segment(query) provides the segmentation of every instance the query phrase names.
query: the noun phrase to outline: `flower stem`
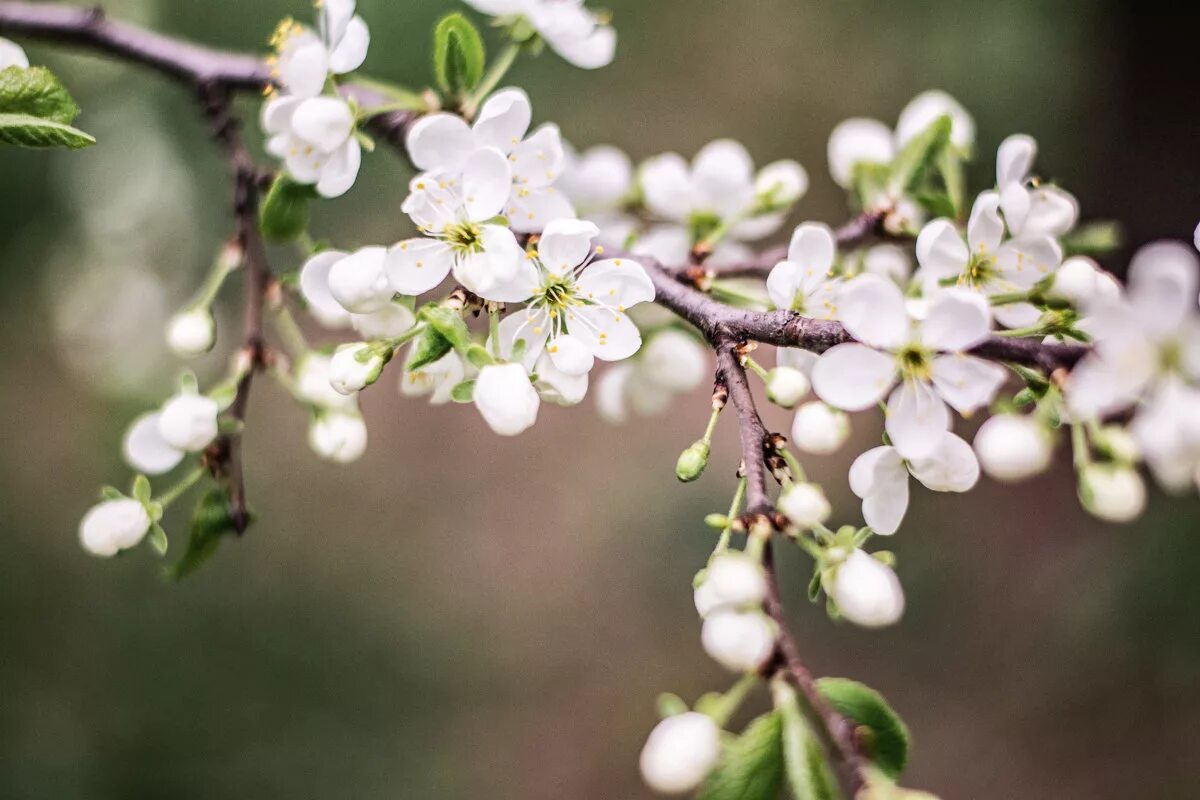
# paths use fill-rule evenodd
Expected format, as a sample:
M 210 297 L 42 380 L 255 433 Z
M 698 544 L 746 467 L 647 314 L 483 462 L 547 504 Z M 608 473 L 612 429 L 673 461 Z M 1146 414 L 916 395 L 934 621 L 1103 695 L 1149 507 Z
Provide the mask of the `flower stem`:
M 729 521 L 723 530 L 713 552 L 714 556 L 728 549 L 732 533 L 733 521 L 739 512 L 745 496 L 747 485 L 746 479 L 742 477 L 739 481 L 727 517 Z
M 408 330 L 396 337 L 386 342 L 394 349 L 403 345 L 414 339 L 423 332 L 427 325 L 425 322 L 418 322 Z
M 755 374 L 760 378 L 765 381 L 767 380 L 768 372 L 752 358 L 746 357 L 744 366 Z
M 501 360 L 501 345 L 499 333 L 499 329 L 500 313 L 498 307 L 494 304 L 489 304 L 488 310 L 489 318 L 489 336 L 492 346 L 492 354 L 497 361 Z
M 480 83 L 464 104 L 462 109 L 464 116 L 469 118 L 474 116 L 475 111 L 484 98 L 493 91 L 515 62 L 521 48 L 519 43 L 509 43 L 493 61 Z
M 157 502 L 164 508 L 168 506 L 175 500 L 181 496 L 197 482 L 205 473 L 204 468 L 197 466 L 177 483 L 157 498 Z
M 1088 445 L 1086 433 L 1084 426 L 1078 423 L 1071 423 L 1071 438 L 1073 450 L 1073 460 L 1074 466 L 1077 471 L 1089 466 L 1091 460 Z
M 288 351 L 294 359 L 299 360 L 311 350 L 298 324 L 288 308 L 281 302 L 275 311 L 274 318 L 275 326 Z

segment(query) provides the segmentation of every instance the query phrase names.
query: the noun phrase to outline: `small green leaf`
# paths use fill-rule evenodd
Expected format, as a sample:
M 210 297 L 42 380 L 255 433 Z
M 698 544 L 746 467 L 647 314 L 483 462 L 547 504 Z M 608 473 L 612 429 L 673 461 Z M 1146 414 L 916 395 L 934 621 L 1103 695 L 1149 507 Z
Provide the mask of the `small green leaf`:
M 167 553 L 168 547 L 168 538 L 163 528 L 156 521 L 151 527 L 148 536 L 151 545 L 158 555 L 163 556 Z
M 879 693 L 861 683 L 841 678 L 824 678 L 817 681 L 818 690 L 836 710 L 856 723 L 860 740 L 864 742 L 866 754 L 880 771 L 893 780 L 898 778 L 906 765 L 908 756 L 909 738 L 907 727 Z
M 101 500 L 116 500 L 125 499 L 125 495 L 114 487 L 106 486 L 101 488 L 100 493 Z
M 144 505 L 148 505 L 151 501 L 152 497 L 152 488 L 149 480 L 145 475 L 139 474 L 135 476 L 132 485 L 131 496 L 136 500 Z
M 1096 221 L 1081 226 L 1063 237 L 1062 242 L 1065 256 L 1080 255 L 1096 257 L 1110 254 L 1121 246 L 1123 241 L 1123 233 L 1119 223 L 1112 221 Z
M 964 208 L 966 185 L 963 158 L 955 147 L 943 147 L 937 161 L 936 166 L 946 190 L 946 195 L 952 209 L 952 213 L 944 215 L 954 218 L 959 217 Z
M 95 140 L 91 135 L 65 124 L 24 114 L 0 113 L 0 143 L 32 148 L 64 147 L 71 149 L 80 149 L 95 144 Z
M 448 341 L 457 350 L 464 353 L 469 349 L 472 343 L 469 329 L 459 312 L 442 306 L 432 305 L 426 305 L 418 312 L 418 317 L 425 321 Z
M 780 714 L 773 711 L 754 719 L 739 736 L 725 747 L 717 767 L 704 783 L 697 795 L 697 800 L 775 800 L 782 786 L 784 769 Z
M 0 113 L 23 114 L 70 126 L 80 110 L 68 91 L 54 74 L 44 67 L 21 68 L 13 66 L 0 71 Z
M 871 204 L 876 202 L 881 196 L 886 194 L 891 168 L 889 164 L 870 162 L 860 162 L 855 165 L 852 180 L 854 206 L 859 209 L 867 208 Z
M 512 363 L 519 363 L 523 361 L 526 352 L 528 348 L 528 341 L 523 337 L 518 339 L 514 342 L 509 360 Z
M 409 373 L 420 369 L 439 360 L 454 348 L 452 344 L 432 327 L 425 329 L 417 338 L 412 347 L 410 357 L 405 368 Z
M 915 198 L 921 206 L 932 217 L 942 217 L 955 218 L 957 214 L 956 206 L 948 194 L 940 192 L 919 192 Z
M 665 718 L 678 715 L 689 711 L 687 704 L 677 695 L 670 693 L 663 693 L 658 696 L 656 703 L 656 709 L 660 718 Z
M 314 187 L 297 183 L 287 175 L 282 173 L 276 177 L 263 201 L 260 211 L 260 229 L 266 239 L 273 242 L 288 242 L 299 238 L 307 229 L 310 214 L 309 201 L 317 196 Z
M 471 344 L 466 351 L 466 358 L 472 365 L 479 369 L 496 363 L 494 357 L 482 345 L 476 344 Z
M 484 46 L 478 30 L 460 12 L 446 15 L 436 26 L 434 44 L 434 65 L 437 83 L 447 96 L 458 97 L 470 92 L 478 85 L 483 75 L 485 56 Z
M 891 169 L 890 184 L 893 189 L 907 193 L 916 189 L 929 170 L 940 158 L 943 150 L 949 146 L 952 121 L 948 115 L 942 115 L 927 128 L 907 143 L 894 160 Z
M 782 746 L 786 778 L 793 797 L 797 800 L 834 800 L 836 796 L 823 749 L 811 730 L 800 709 L 795 690 L 780 678 L 772 683 L 772 692 L 782 725 Z
M 164 577 L 169 580 L 178 581 L 190 574 L 204 564 L 217 550 L 221 536 L 235 532 L 234 523 L 231 514 L 231 505 L 227 491 L 218 487 L 212 487 L 202 496 L 194 510 L 190 527 L 190 535 L 185 553 L 176 563 L 165 568 Z
M 458 403 L 467 403 L 472 402 L 475 383 L 474 379 L 463 381 L 453 387 L 451 391 L 451 399 Z

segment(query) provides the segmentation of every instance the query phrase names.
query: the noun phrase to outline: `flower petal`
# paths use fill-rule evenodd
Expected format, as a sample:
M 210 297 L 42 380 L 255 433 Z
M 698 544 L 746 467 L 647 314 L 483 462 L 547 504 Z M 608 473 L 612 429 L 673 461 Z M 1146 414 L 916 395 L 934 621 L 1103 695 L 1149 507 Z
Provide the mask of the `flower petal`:
M 1013 134 L 1006 138 L 999 147 L 997 153 L 997 186 L 1002 190 L 1011 183 L 1023 183 L 1030 173 L 1037 151 L 1036 140 L 1025 134 Z
M 575 377 L 586 375 L 592 368 L 595 358 L 591 349 L 586 342 L 579 337 L 571 334 L 560 334 L 550 341 L 546 348 L 556 369 L 568 376 Z
M 577 282 L 578 291 L 582 297 L 622 310 L 644 302 L 652 302 L 655 297 L 654 287 L 641 265 L 637 261 L 625 258 L 594 261 L 583 273 Z
M 813 389 L 822 400 L 835 407 L 851 411 L 863 410 L 877 403 L 895 383 L 896 363 L 893 356 L 856 343 L 845 343 L 834 347 L 822 354 L 812 371 Z
M 996 252 L 996 267 L 1002 281 L 1010 284 L 1009 288 L 1028 288 L 1049 275 L 1058 267 L 1062 260 L 1062 250 L 1054 238 L 1044 235 L 1024 235 L 1018 238 L 1007 241 Z
M 300 284 L 301 292 L 312 314 L 326 327 L 335 328 L 345 327 L 350 321 L 350 314 L 333 296 L 329 288 L 329 273 L 333 265 L 348 254 L 342 251 L 327 250 L 314 255 L 305 262 L 300 273 Z
M 331 155 L 321 169 L 320 177 L 317 183 L 317 191 L 323 198 L 338 198 L 351 188 L 356 180 L 361 164 L 361 146 L 357 140 L 350 138 L 343 145 Z
M 475 150 L 466 158 L 463 169 L 463 203 L 469 219 L 476 222 L 486 221 L 502 213 L 512 188 L 511 166 L 506 156 L 493 146 Z
M 981 471 L 973 448 L 962 439 L 953 433 L 946 431 L 934 450 L 924 457 L 910 460 L 909 466 L 912 473 L 922 484 L 933 491 L 962 493 L 972 489 L 977 482 Z
M 867 451 L 858 457 L 851 466 L 849 476 L 850 485 L 855 494 L 864 500 L 862 507 L 865 522 L 877 534 L 890 535 L 895 533 L 906 512 L 909 499 L 909 484 L 908 473 L 899 454 L 894 447 L 880 446 Z
M 595 69 L 608 65 L 614 58 L 617 36 L 613 26 L 599 25 L 584 37 L 548 36 L 547 41 L 554 50 L 567 61 L 577 67 L 584 69 Z
M 827 155 L 830 172 L 835 182 L 843 188 L 850 188 L 853 180 L 855 167 L 860 163 L 881 164 L 890 164 L 895 157 L 895 145 L 892 130 L 885 124 L 875 119 L 861 118 L 851 118 L 840 123 L 832 130 L 827 146 Z
M 497 92 L 489 97 L 483 104 L 473 125 L 476 145 L 480 147 L 494 147 L 506 154 L 512 152 L 524 137 L 530 125 L 532 114 L 529 98 L 522 89 L 511 87 Z
M 799 266 L 800 289 L 807 295 L 828 278 L 836 255 L 836 241 L 832 230 L 826 224 L 807 222 L 798 226 L 793 233 L 789 244 L 787 260 Z
M 292 130 L 297 136 L 325 153 L 331 153 L 340 147 L 350 136 L 354 126 L 354 117 L 347 103 L 339 98 L 327 97 L 316 97 L 304 101 L 296 108 L 292 117 Z
M 936 280 L 960 275 L 966 268 L 970 257 L 970 253 L 961 235 L 952 221 L 945 219 L 936 219 L 925 225 L 918 236 L 916 247 L 917 259 L 923 270 Z
M 987 300 L 981 293 L 965 288 L 952 288 L 938 291 L 931 300 L 926 317 L 920 324 L 921 341 L 927 346 L 943 352 L 957 352 L 967 350 L 986 339 L 991 330 L 991 310 Z
M 122 445 L 123 454 L 127 463 L 136 470 L 147 475 L 159 475 L 168 472 L 181 462 L 185 453 L 167 442 L 162 436 L 159 430 L 160 412 L 149 412 L 136 418 L 125 434 Z
M 858 340 L 874 347 L 886 349 L 897 349 L 908 341 L 910 334 L 910 322 L 903 293 L 894 282 L 876 275 L 864 274 L 847 281 L 838 292 L 838 314 L 848 332 Z
M 641 334 L 627 314 L 609 308 L 594 306 L 583 306 L 567 312 L 568 331 L 586 345 L 597 358 L 607 361 L 615 361 L 625 359 L 637 352 L 641 345 Z
M 541 126 L 531 135 L 515 147 L 509 157 L 511 163 L 514 184 L 519 187 L 535 188 L 547 186 L 555 182 L 563 171 L 565 156 L 561 134 L 558 127 L 553 124 L 546 124 Z
M 692 200 L 689 167 L 683 157 L 675 153 L 667 153 L 649 159 L 642 164 L 639 173 L 639 178 L 647 207 L 656 215 L 672 221 L 684 222 L 692 205 Z
M 450 272 L 453 261 L 453 252 L 447 244 L 439 240 L 415 238 L 397 243 L 388 250 L 384 268 L 392 288 L 400 294 L 412 296 L 419 295 L 439 285 Z
M 425 171 L 443 170 L 450 172 L 460 171 L 468 156 L 475 148 L 475 137 L 466 123 L 459 116 L 446 113 L 438 113 L 422 117 L 413 124 L 406 138 L 406 146 L 411 160 L 418 169 Z
M 554 186 L 528 189 L 517 186 L 508 200 L 505 212 L 511 226 L 515 231 L 523 233 L 533 233 L 542 231 L 547 224 L 558 219 L 573 219 L 576 215 L 575 211 L 567 197 Z
M 744 146 L 732 139 L 715 140 L 702 148 L 693 161 L 691 180 L 691 189 L 693 193 L 692 206 L 714 212 L 723 217 L 733 216 L 744 211 L 753 203 L 754 189 L 753 163 Z
M 543 267 L 555 275 L 563 275 L 583 263 L 592 250 L 592 240 L 599 235 L 599 228 L 593 223 L 585 220 L 557 219 L 547 224 L 537 245 L 539 259 Z
M 989 191 L 980 194 L 973 205 L 967 228 L 967 242 L 971 253 L 979 254 L 986 253 L 994 253 L 1001 243 L 1004 233 L 1004 223 L 999 214 L 1000 196 L 997 192 Z
M 907 379 L 894 391 L 888 399 L 885 428 L 893 444 L 901 455 L 908 459 L 925 457 L 940 443 L 942 434 L 950 428 L 950 416 L 945 404 L 929 384 L 919 380 Z
M 999 365 L 974 357 L 957 354 L 935 358 L 931 365 L 931 377 L 939 395 L 962 415 L 967 416 L 990 403 L 1008 376 L 1006 370 Z
M 347 23 L 341 36 L 336 45 L 329 53 L 329 70 L 335 74 L 343 74 L 354 71 L 365 61 L 370 41 L 370 35 L 368 27 L 362 17 L 354 16 Z

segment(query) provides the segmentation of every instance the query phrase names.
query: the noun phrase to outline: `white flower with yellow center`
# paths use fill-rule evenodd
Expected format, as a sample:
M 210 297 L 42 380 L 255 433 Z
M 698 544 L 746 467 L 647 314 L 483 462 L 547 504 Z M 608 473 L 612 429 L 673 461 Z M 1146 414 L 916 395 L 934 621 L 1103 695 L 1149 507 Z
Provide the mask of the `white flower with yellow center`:
M 787 259 L 775 265 L 767 279 L 767 291 L 774 305 L 781 310 L 793 310 L 810 317 L 829 320 L 835 319 L 837 314 L 836 297 L 840 282 L 834 279 L 833 268 L 837 251 L 835 237 L 832 230 L 823 223 L 803 223 L 795 229 L 789 245 Z
M 316 186 L 317 193 L 326 198 L 335 198 L 347 192 L 356 179 L 361 163 L 361 145 L 356 137 L 354 113 L 346 102 L 338 97 L 305 97 L 293 95 L 279 95 L 264 104 L 261 114 L 261 126 L 268 135 L 266 149 L 272 155 L 283 160 L 289 174 L 297 183 Z
M 583 0 L 465 0 L 468 4 L 480 12 L 494 16 L 510 26 L 521 20 L 526 22 L 553 50 L 572 65 L 585 69 L 595 69 L 608 65 L 614 57 L 617 37 L 615 30 L 608 22 L 606 16 L 594 13 L 585 7 Z
M 277 78 L 288 94 L 304 98 L 317 96 L 323 92 L 328 76 L 348 73 L 358 68 L 365 59 L 370 39 L 368 27 L 362 18 L 354 13 L 356 4 L 355 0 L 317 0 L 317 31 L 296 22 L 289 17 L 279 24 L 271 40 L 277 52 L 270 60 L 273 77 Z
M 823 353 L 813 369 L 812 380 L 816 394 L 832 406 L 850 411 L 863 410 L 887 398 L 886 430 L 897 451 L 907 460 L 930 457 L 951 425 L 947 403 L 965 416 L 990 402 L 1006 376 L 1004 368 L 964 353 L 987 338 L 991 327 L 988 302 L 980 293 L 961 288 L 944 290 L 933 296 L 924 319 L 912 319 L 901 290 L 890 280 L 873 275 L 861 275 L 846 283 L 838 297 L 839 317 L 856 342 L 840 344 Z
M 997 185 L 1001 200 L 1000 205 L 1010 232 L 1015 236 L 1043 234 L 1060 238 L 1073 228 L 1079 216 L 1078 203 L 1071 194 L 1055 186 L 1041 185 L 1030 176 L 1037 149 L 1036 141 L 1026 134 L 1016 134 L 1004 139 L 997 152 Z

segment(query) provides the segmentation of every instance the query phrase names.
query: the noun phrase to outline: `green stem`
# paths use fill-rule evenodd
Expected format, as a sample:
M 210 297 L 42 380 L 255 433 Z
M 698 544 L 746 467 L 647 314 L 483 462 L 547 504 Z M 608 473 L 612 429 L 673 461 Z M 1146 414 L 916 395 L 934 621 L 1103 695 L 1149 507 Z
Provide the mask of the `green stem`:
M 392 110 L 405 110 L 422 111 L 427 110 L 427 103 L 421 94 L 409 89 L 375 79 L 365 77 L 356 73 L 354 79 L 349 83 L 374 90 L 392 99 L 396 107 Z
M 395 338 L 388 340 L 388 344 L 394 349 L 399 347 L 414 339 L 423 332 L 427 325 L 423 322 L 417 322 L 412 328 Z
M 789 448 L 785 447 L 778 451 L 785 460 L 796 481 L 802 482 L 806 482 L 806 476 L 804 471 L 798 460 L 790 450 Z
M 1076 423 L 1071 423 L 1071 438 L 1073 450 L 1073 462 L 1076 470 L 1080 470 L 1088 466 L 1091 460 L 1088 445 L 1086 433 L 1083 425 Z
M 228 275 L 238 267 L 237 263 L 230 264 L 223 251 L 213 262 L 203 284 L 193 301 L 188 304 L 187 308 L 192 309 L 209 307 L 215 299 Z
M 988 298 L 991 305 L 995 306 L 1013 304 L 1022 302 L 1026 302 L 1029 298 L 1028 292 L 1010 292 L 1008 293 L 1000 293 L 992 295 Z
M 714 408 L 711 415 L 702 438 L 705 443 L 710 445 L 721 410 L 721 408 Z
M 754 673 L 750 673 L 741 678 L 726 692 L 722 695 L 718 704 L 708 712 L 718 726 L 723 728 L 740 707 L 747 696 L 761 680 L 760 676 Z
M 730 304 L 739 304 L 757 307 L 764 306 L 763 298 L 740 292 L 719 281 L 714 281 L 710 287 L 709 292 L 714 298 Z
M 764 381 L 767 381 L 768 373 L 764 368 L 751 358 L 747 357 L 745 361 L 745 367 L 751 371 Z
M 196 467 L 176 484 L 167 490 L 157 498 L 157 502 L 164 508 L 168 507 L 170 504 L 181 496 L 189 489 L 205 474 L 206 470 L 201 467 Z
M 747 480 L 743 477 L 739 482 L 729 509 L 727 517 L 730 521 L 722 531 L 712 556 L 714 556 L 727 550 L 729 546 L 732 534 L 732 523 L 739 511 L 744 500 L 747 487 Z
M 1021 328 L 997 331 L 996 335 L 1000 336 L 1017 338 L 1044 335 L 1046 332 L 1045 327 L 1041 325 L 1035 325 Z
M 519 43 L 509 43 L 493 61 L 480 83 L 467 99 L 463 107 L 464 116 L 473 117 L 476 109 L 485 97 L 493 91 L 515 62 L 521 48 Z
M 489 304 L 488 310 L 489 318 L 489 336 L 492 347 L 492 355 L 497 361 L 501 361 L 501 345 L 499 331 L 500 313 L 498 308 L 493 304 Z
M 298 361 L 306 355 L 310 349 L 306 340 L 298 324 L 288 308 L 281 303 L 274 315 L 275 326 L 292 358 Z

